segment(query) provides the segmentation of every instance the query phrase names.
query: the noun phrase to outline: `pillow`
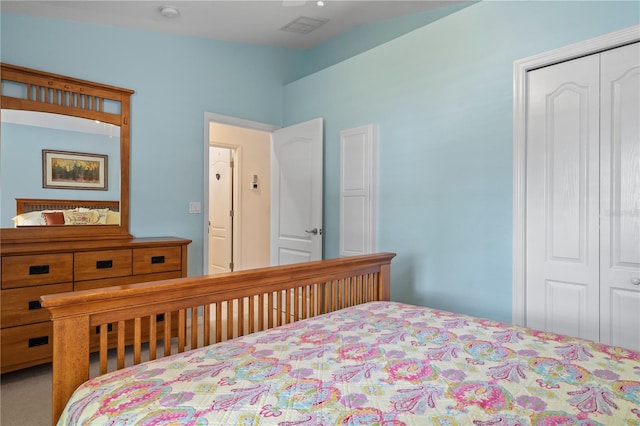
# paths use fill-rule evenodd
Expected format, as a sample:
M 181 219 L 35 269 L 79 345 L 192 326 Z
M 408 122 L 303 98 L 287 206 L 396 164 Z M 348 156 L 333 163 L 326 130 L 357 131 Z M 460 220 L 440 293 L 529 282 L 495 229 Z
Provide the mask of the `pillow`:
M 107 224 L 108 215 L 109 209 L 107 208 L 103 208 L 105 209 L 95 209 L 94 212 L 95 210 L 97 216 L 97 220 L 96 224 L 104 225 Z
M 109 208 L 99 209 L 92 209 L 84 207 L 78 207 L 74 209 L 72 209 L 72 210 L 84 213 L 94 211 L 97 213 L 97 222 L 94 224 L 98 224 L 102 225 L 107 224 L 107 213 L 109 210 Z
M 64 221 L 66 225 L 89 225 L 98 224 L 98 216 L 97 212 L 93 211 L 83 212 L 75 210 L 63 210 L 64 217 Z
M 24 213 L 16 216 L 12 219 L 15 227 L 22 226 L 42 226 L 46 225 L 44 217 L 42 215 L 43 211 L 31 211 L 33 212 Z
M 121 213 L 109 210 L 107 212 L 106 220 L 106 224 L 109 225 L 119 225 L 120 223 L 120 214 Z
M 65 224 L 65 220 L 63 212 L 42 212 L 42 216 L 44 219 L 46 225 L 63 225 Z

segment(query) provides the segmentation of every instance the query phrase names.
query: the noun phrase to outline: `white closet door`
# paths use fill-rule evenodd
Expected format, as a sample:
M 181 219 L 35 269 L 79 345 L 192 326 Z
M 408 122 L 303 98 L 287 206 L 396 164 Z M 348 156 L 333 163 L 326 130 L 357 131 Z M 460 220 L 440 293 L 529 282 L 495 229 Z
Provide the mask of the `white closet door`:
M 339 252 L 340 256 L 347 256 L 367 254 L 375 252 L 376 200 L 376 139 L 377 131 L 373 124 L 352 129 L 341 131 L 340 160 L 340 231 Z
M 640 42 L 601 53 L 601 228 L 601 264 L 600 268 L 601 306 L 601 342 L 640 351 Z
M 599 338 L 599 155 L 599 55 L 593 55 L 528 72 L 527 132 L 526 249 L 526 325 L 533 328 L 595 340 Z

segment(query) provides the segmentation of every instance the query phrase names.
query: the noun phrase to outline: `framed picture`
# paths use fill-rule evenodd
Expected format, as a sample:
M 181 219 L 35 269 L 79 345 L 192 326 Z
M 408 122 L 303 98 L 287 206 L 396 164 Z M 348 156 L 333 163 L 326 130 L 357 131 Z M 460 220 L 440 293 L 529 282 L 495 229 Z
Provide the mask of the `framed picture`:
M 75 189 L 86 190 L 108 190 L 107 178 L 108 156 L 106 155 L 62 151 L 46 150 L 42 150 L 43 164 L 43 188 Z

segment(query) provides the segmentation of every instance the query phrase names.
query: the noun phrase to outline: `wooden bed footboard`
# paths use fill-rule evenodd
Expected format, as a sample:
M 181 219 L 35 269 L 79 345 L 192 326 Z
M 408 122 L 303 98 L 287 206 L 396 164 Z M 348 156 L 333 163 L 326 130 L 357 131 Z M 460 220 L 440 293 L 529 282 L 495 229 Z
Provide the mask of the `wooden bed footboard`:
M 366 302 L 390 299 L 390 263 L 395 253 L 379 253 L 213 275 L 110 287 L 100 289 L 42 296 L 41 305 L 49 310 L 53 324 L 53 383 L 52 418 L 54 425 L 75 389 L 90 378 L 90 352 L 99 347 L 99 374 L 106 373 L 115 359 L 115 369 L 203 346 Z

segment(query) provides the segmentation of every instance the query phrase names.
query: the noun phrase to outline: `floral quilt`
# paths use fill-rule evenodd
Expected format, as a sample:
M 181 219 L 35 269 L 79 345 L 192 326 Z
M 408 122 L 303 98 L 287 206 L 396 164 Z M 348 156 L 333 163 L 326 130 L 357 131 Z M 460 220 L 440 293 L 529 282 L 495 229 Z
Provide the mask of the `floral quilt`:
M 640 353 L 624 349 L 448 312 L 392 302 L 372 302 L 135 366 L 94 378 L 77 389 L 59 421 L 59 425 L 283 425 L 497 425 L 640 425 Z

